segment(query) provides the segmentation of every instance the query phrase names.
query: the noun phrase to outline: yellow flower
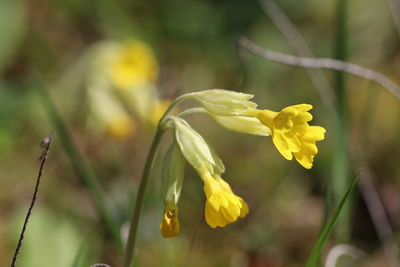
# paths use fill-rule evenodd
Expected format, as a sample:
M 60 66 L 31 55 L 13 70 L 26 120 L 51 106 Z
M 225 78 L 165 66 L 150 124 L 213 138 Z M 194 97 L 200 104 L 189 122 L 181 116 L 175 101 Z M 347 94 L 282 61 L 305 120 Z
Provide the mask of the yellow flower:
M 122 139 L 126 138 L 130 136 L 134 133 L 135 129 L 135 124 L 133 120 L 129 114 L 124 108 L 122 104 L 112 95 L 110 91 L 106 88 L 98 87 L 100 88 L 91 88 L 88 92 L 88 98 L 90 106 L 91 111 L 96 121 L 96 126 L 102 128 L 102 131 L 114 138 Z
M 219 227 L 223 227 L 230 223 L 237 221 L 238 219 L 246 216 L 249 211 L 247 203 L 241 198 L 234 194 L 230 187 L 228 183 L 223 180 L 220 176 L 216 175 L 215 178 L 210 175 L 206 175 L 203 180 L 204 182 L 204 191 L 207 198 L 206 202 L 205 211 L 205 217 L 207 224 L 213 228 Z
M 168 100 L 157 100 L 153 107 L 152 112 L 151 110 L 151 115 L 149 119 L 151 123 L 155 126 L 157 126 L 158 123 L 164 113 L 170 104 L 170 101 Z
M 162 234 L 164 238 L 170 238 L 178 235 L 180 231 L 180 226 L 178 218 L 178 210 L 177 206 L 173 206 L 166 208 L 163 219 L 160 225 L 160 229 Z
M 139 84 L 144 84 L 149 82 L 153 82 L 156 80 L 158 72 L 158 65 L 152 52 L 147 45 L 139 41 L 135 40 L 133 41 L 129 41 L 125 43 L 118 49 L 116 54 L 112 60 L 110 67 L 110 76 L 111 80 L 115 86 L 121 89 L 128 89 L 138 85 Z
M 307 123 L 312 120 L 312 116 L 308 111 L 312 109 L 312 105 L 306 104 L 301 104 L 287 107 L 278 112 L 267 110 L 253 110 L 250 114 L 257 117 L 262 123 L 271 129 L 271 133 L 274 144 L 280 153 L 288 160 L 292 160 L 293 156 L 304 167 L 308 169 L 312 167 L 314 157 L 318 152 L 316 141 L 324 140 L 325 128 L 318 126 L 311 126 Z
M 107 123 L 107 130 L 106 128 L 107 133 L 114 137 L 119 139 L 123 139 L 131 135 L 134 131 L 134 125 L 133 121 L 128 114 L 119 114 L 118 116 L 114 118 L 110 118 L 110 119 Z

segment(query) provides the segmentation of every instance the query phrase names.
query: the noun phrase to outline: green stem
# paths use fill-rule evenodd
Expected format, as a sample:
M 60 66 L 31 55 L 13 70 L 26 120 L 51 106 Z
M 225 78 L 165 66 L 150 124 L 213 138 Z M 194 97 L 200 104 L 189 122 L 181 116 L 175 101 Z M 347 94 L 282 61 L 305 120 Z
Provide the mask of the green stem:
M 348 114 L 347 109 L 347 102 L 345 77 L 342 72 L 335 72 L 336 88 L 336 94 L 337 98 L 335 118 L 334 148 L 333 165 L 333 195 L 336 205 L 346 191 L 350 184 L 349 175 L 349 157 L 347 149 L 347 118 Z M 336 41 L 336 58 L 345 61 L 347 57 L 347 0 L 337 0 L 337 18 Z M 342 211 L 343 215 L 339 218 L 337 231 L 339 239 L 343 241 L 348 239 L 350 231 L 351 209 L 349 204 L 352 201 L 348 201 Z
M 163 131 L 159 128 L 158 128 L 147 157 L 142 177 L 140 183 L 136 199 L 133 215 L 131 221 L 126 250 L 124 267 L 128 267 L 131 266 L 133 260 L 135 245 L 137 237 L 137 232 L 139 223 L 140 215 L 142 208 L 146 189 L 150 175 L 150 173 L 155 157 L 157 149 L 162 137 Z
M 130 267 L 132 264 L 134 255 L 137 236 L 138 227 L 145 194 L 148 182 L 158 147 L 165 129 L 163 128 L 166 120 L 169 114 L 178 103 L 187 98 L 191 96 L 191 94 L 187 94 L 179 97 L 174 100 L 168 108 L 160 120 L 148 154 L 146 160 L 142 176 L 136 197 L 136 201 L 130 225 L 130 228 L 128 238 L 124 263 L 124 267 Z

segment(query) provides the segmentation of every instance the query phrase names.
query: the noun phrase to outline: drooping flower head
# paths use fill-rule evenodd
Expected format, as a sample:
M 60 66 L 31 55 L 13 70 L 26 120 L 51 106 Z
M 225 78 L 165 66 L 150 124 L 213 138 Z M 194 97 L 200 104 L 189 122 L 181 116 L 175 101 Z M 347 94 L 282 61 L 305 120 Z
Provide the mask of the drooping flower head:
M 180 196 L 183 184 L 184 176 L 184 159 L 182 155 L 176 142 L 174 141 L 170 148 L 168 150 L 165 157 L 164 162 L 162 174 L 163 178 L 167 183 L 164 199 L 165 206 L 163 218 L 160 225 L 160 229 L 162 234 L 165 238 L 173 237 L 179 234 L 180 230 L 180 226 L 178 216 L 178 203 Z
M 234 194 L 227 182 L 217 175 L 215 178 L 209 175 L 203 177 L 204 185 L 204 191 L 207 199 L 205 206 L 205 217 L 207 224 L 213 228 L 219 227 L 223 227 L 238 220 L 239 218 L 243 218 L 247 215 L 249 211 L 247 203 L 240 197 Z
M 316 141 L 324 140 L 325 128 L 318 126 L 311 126 L 307 123 L 312 120 L 312 116 L 308 111 L 312 109 L 312 105 L 306 104 L 299 104 L 284 108 L 280 112 L 276 112 L 268 110 L 254 110 L 249 113 L 255 116 L 265 125 L 270 128 L 273 142 L 280 153 L 288 160 L 292 160 L 293 156 L 304 167 L 308 169 L 312 167 L 314 157 L 318 151 L 316 144 Z
M 175 126 L 175 132 L 176 140 L 184 157 L 195 169 L 204 183 L 204 191 L 206 196 L 205 213 L 205 217 L 207 224 L 213 228 L 226 226 L 226 225 L 236 221 L 240 218 L 246 216 L 249 210 L 248 206 L 242 198 L 234 194 L 228 183 L 221 178 L 221 174 L 226 170 L 221 160 L 216 153 L 194 129 L 183 119 L 175 117 L 170 117 Z
M 180 226 L 178 218 L 178 208 L 175 204 L 171 206 L 167 206 L 165 209 L 164 214 L 162 221 L 160 225 L 160 229 L 162 234 L 164 238 L 170 238 L 178 235 L 180 231 Z

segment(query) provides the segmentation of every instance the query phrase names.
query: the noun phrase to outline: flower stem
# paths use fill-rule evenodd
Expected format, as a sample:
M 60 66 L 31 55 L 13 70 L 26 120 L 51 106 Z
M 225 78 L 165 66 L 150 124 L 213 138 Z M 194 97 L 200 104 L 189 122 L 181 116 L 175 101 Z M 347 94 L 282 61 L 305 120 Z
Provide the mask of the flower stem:
M 146 161 L 144 169 L 137 194 L 136 199 L 133 215 L 131 221 L 126 250 L 124 265 L 126 267 L 130 267 L 132 263 L 133 259 L 137 235 L 138 226 L 142 207 L 146 189 L 150 175 L 151 168 L 153 164 L 158 146 L 161 140 L 162 135 L 163 131 L 158 127 L 149 152 Z
M 177 104 L 187 97 L 189 94 L 183 95 L 175 99 L 170 105 L 160 120 L 148 154 L 146 160 L 142 176 L 136 197 L 135 205 L 131 221 L 127 244 L 125 254 L 124 267 L 130 267 L 132 264 L 134 255 L 138 229 L 141 212 L 146 189 L 156 154 L 159 145 L 163 134 L 165 130 L 164 127 L 164 123 L 169 114 Z
M 337 102 L 335 118 L 335 129 L 334 140 L 335 146 L 333 156 L 333 173 L 332 186 L 335 205 L 337 205 L 349 186 L 350 184 L 350 162 L 348 153 L 347 134 L 347 116 L 348 118 L 346 83 L 345 77 L 342 72 L 337 72 L 335 77 Z M 347 0 L 337 0 L 337 11 L 336 48 L 336 58 L 340 60 L 347 60 Z M 340 241 L 345 241 L 349 238 L 351 222 L 351 197 L 343 208 L 341 217 L 338 220 L 337 235 Z

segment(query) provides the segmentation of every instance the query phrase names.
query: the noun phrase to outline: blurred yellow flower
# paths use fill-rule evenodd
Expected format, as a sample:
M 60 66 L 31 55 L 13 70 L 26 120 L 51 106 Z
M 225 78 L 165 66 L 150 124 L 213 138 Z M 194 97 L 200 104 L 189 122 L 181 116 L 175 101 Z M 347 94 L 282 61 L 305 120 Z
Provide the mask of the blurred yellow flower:
M 119 139 L 123 139 L 131 135 L 134 131 L 134 125 L 133 121 L 128 114 L 119 114 L 119 115 L 109 119 L 106 126 L 106 132 L 110 135 L 114 137 Z
M 165 210 L 163 219 L 160 225 L 160 229 L 162 234 L 164 238 L 170 238 L 175 236 L 179 234 L 180 230 L 180 226 L 178 218 L 178 210 L 177 206 L 171 206 L 173 207 L 169 207 Z
M 158 64 L 150 48 L 146 44 L 136 40 L 131 40 L 123 43 L 111 60 L 110 69 L 110 77 L 113 84 L 120 89 L 127 89 L 143 84 L 151 82 L 152 83 L 156 80 L 158 73 Z
M 284 108 L 280 112 L 276 112 L 268 110 L 258 110 L 254 109 L 248 113 L 256 117 L 265 125 L 271 129 L 271 133 L 274 144 L 280 153 L 288 160 L 292 160 L 293 156 L 304 167 L 308 169 L 312 167 L 314 157 L 318 152 L 316 141 L 324 140 L 325 128 L 318 126 L 311 126 L 307 123 L 312 120 L 312 116 L 308 111 L 312 109 L 312 105 L 306 104 L 299 104 Z
M 220 176 L 216 175 L 215 178 L 210 175 L 206 175 L 203 179 L 204 183 L 204 191 L 207 198 L 206 202 L 205 211 L 205 217 L 207 224 L 213 228 L 226 226 L 226 225 L 236 221 L 240 218 L 245 217 L 249 211 L 247 203 L 241 198 L 234 194 L 230 187 L 228 183 L 223 180 Z
M 155 126 L 156 126 L 163 115 L 164 113 L 167 109 L 171 102 L 170 100 L 157 100 L 154 104 L 151 112 L 151 116 L 149 117 L 149 121 Z
M 129 114 L 125 111 L 124 107 L 120 104 L 118 100 L 114 98 L 112 94 L 105 88 L 100 87 L 98 88 L 91 88 L 88 93 L 88 97 L 90 105 L 91 112 L 96 120 L 96 126 L 102 128 L 104 132 L 112 137 L 119 139 L 123 139 L 128 137 L 132 135 L 135 129 L 135 125 L 133 120 Z

